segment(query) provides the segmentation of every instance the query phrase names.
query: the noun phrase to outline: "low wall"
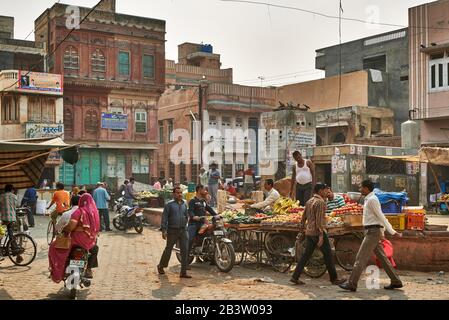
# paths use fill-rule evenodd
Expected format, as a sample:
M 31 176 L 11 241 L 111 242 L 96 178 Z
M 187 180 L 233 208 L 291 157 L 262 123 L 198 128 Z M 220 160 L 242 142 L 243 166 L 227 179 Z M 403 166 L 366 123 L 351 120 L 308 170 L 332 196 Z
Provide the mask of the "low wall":
M 393 245 L 394 251 L 394 259 L 399 270 L 405 270 L 427 272 L 437 272 L 442 271 L 449 272 L 449 232 L 429 232 L 424 235 L 412 237 L 394 238 L 389 238 Z
M 161 208 L 145 208 L 143 212 L 148 222 L 151 226 L 159 228 L 161 225 L 162 215 L 163 209 Z

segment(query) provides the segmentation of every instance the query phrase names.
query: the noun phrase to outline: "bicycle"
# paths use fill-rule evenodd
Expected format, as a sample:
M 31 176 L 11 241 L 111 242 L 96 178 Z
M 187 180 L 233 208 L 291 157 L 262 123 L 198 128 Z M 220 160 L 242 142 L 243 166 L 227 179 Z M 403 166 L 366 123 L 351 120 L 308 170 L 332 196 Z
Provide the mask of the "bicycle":
M 12 240 L 7 232 L 4 237 L 0 239 L 0 252 L 3 257 L 8 256 L 11 261 L 17 266 L 25 267 L 31 264 L 35 260 L 37 253 L 37 246 L 33 238 L 29 234 L 19 232 L 14 234 Z M 13 243 L 14 239 L 18 247 L 15 251 L 12 249 Z
M 59 214 L 55 212 L 57 211 L 53 211 L 50 216 L 51 216 L 51 218 L 48 224 L 47 231 L 47 243 L 49 246 L 53 242 L 57 235 L 56 226 L 58 219 L 62 216 Z

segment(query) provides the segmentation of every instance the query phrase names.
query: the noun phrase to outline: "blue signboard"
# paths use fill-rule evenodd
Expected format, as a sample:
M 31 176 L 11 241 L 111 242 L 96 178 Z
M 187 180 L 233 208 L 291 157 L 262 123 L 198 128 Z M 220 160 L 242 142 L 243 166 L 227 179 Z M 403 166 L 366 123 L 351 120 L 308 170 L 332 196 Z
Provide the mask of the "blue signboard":
M 126 115 L 120 114 L 116 114 L 102 113 L 102 128 L 104 129 L 123 130 L 127 130 L 128 128 L 128 116 Z

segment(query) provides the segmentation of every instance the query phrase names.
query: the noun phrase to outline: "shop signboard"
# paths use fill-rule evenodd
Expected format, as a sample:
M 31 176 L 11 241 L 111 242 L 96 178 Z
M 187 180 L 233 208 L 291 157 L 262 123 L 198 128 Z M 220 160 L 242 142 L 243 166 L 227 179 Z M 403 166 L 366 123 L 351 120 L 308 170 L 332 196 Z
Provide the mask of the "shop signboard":
M 127 130 L 128 128 L 128 116 L 126 115 L 120 114 L 102 113 L 101 124 L 102 129 L 123 130 Z

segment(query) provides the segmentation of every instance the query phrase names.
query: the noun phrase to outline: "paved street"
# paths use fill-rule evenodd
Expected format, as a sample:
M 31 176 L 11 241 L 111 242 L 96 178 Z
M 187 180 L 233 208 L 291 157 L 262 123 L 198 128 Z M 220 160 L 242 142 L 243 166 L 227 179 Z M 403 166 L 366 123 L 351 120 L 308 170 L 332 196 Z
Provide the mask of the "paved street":
M 154 229 L 146 228 L 142 236 L 130 231 L 126 234 L 119 232 L 114 232 L 102 235 L 99 242 L 100 250 L 99 258 L 100 268 L 95 271 L 95 278 L 90 288 L 82 290 L 79 299 L 111 299 L 116 300 L 139 299 L 212 299 L 227 300 L 250 299 L 377 299 L 384 300 L 395 299 L 449 299 L 449 275 L 439 276 L 435 273 L 399 272 L 405 284 L 404 290 L 390 292 L 383 290 L 366 290 L 363 280 L 357 293 L 347 293 L 329 285 L 327 275 L 320 280 L 304 278 L 307 284 L 304 288 L 289 285 L 289 275 L 277 273 L 268 267 L 256 271 L 254 267 L 235 267 L 230 274 L 222 274 L 207 264 L 194 264 L 191 271 L 193 279 L 178 279 L 180 267 L 174 255 L 166 276 L 159 276 L 156 271 L 156 266 L 162 252 L 164 243 L 159 232 Z M 38 242 L 38 255 L 36 260 L 30 267 L 22 268 L 14 267 L 8 259 L 0 263 L 0 299 L 67 299 L 67 294 L 63 290 L 63 284 L 54 284 L 48 279 L 47 262 L 48 247 L 45 242 L 45 234 L 48 218 L 37 217 L 38 228 L 32 231 Z M 258 282 L 254 278 L 270 277 L 274 283 Z M 382 272 L 382 286 L 388 282 L 386 275 Z M 340 270 L 341 276 L 346 276 L 345 272 Z

